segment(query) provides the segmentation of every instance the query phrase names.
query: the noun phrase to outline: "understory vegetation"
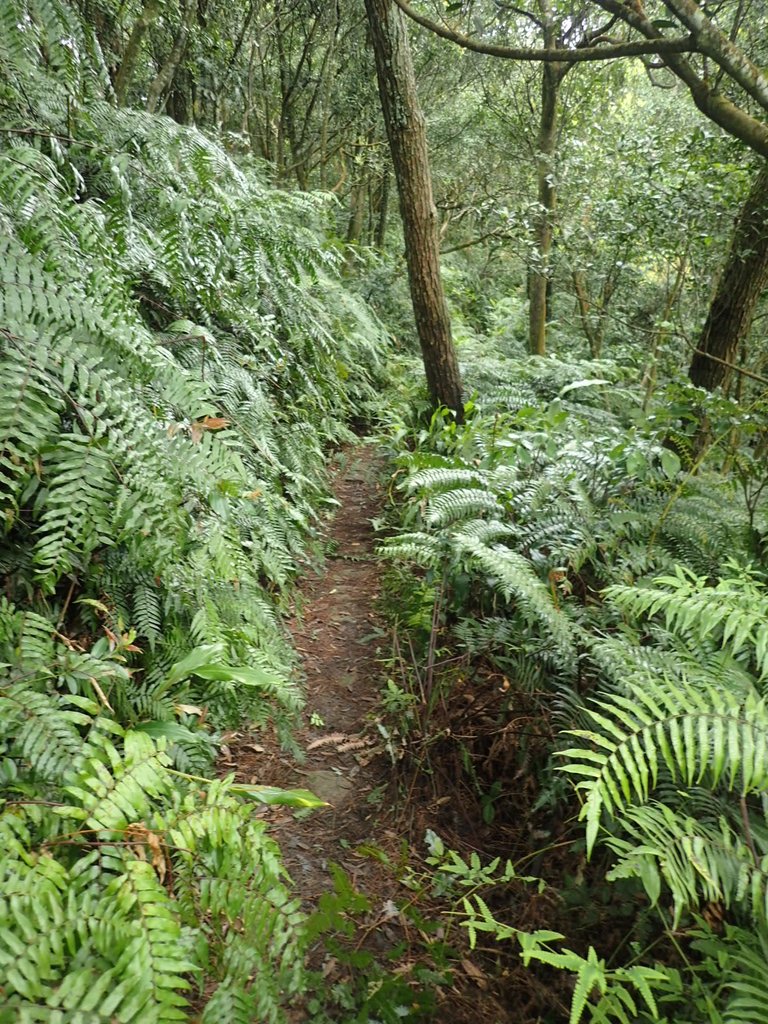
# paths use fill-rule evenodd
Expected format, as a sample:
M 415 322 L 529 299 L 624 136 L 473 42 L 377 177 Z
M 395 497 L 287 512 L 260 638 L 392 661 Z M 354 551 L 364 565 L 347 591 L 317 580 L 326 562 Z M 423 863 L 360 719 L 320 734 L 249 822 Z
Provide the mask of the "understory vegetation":
M 718 442 L 697 458 L 692 438 L 701 394 L 671 383 L 645 411 L 632 360 L 569 363 L 489 353 L 487 345 L 467 352 L 465 380 L 478 391 L 465 427 L 438 412 L 427 427 L 403 419 L 388 435 L 396 462 L 395 535 L 384 541 L 382 553 L 395 562 L 388 590 L 397 594 L 396 653 L 388 694 L 393 746 L 405 763 L 404 776 L 439 804 L 460 777 L 467 803 L 446 805 L 437 864 L 473 945 L 484 935 L 515 946 L 525 964 L 549 965 L 575 977 L 539 991 L 535 1010 L 549 1021 L 566 1010 L 571 1021 L 759 1021 L 768 1015 L 766 971 L 768 888 L 765 812 L 768 735 L 765 683 L 768 661 L 764 473 L 758 457 L 766 430 L 758 402 L 747 408 L 721 398 L 707 402 L 709 423 Z M 497 857 L 490 873 L 467 855 L 478 847 Z M 445 849 L 452 841 L 466 861 Z
M 765 13 L 759 5 L 648 4 L 567 4 L 415 3 L 419 18 L 439 14 L 442 35 L 414 30 L 411 57 L 400 2 L 253 2 L 5 0 L 0 18 L 0 1024 L 251 1024 L 303 1019 L 377 1024 L 448 1019 L 521 1024 L 768 1024 L 768 503 L 765 303 L 768 269 Z M 364 432 L 386 457 L 387 504 L 381 515 L 382 695 L 371 725 L 383 780 L 373 804 L 392 804 L 389 848 L 374 834 L 359 854 L 387 867 L 401 896 L 375 918 L 374 901 L 335 864 L 317 908 L 305 906 L 266 822 L 265 804 L 309 813 L 323 803 L 310 791 L 222 777 L 216 763 L 227 729 L 263 730 L 294 755 L 304 699 L 300 660 L 288 630 L 297 579 L 322 565 L 332 454 Z M 430 142 L 420 158 L 441 334 L 447 384 L 465 400 L 445 405 L 420 302 L 398 140 L 408 105 L 379 105 L 369 27 L 383 28 L 382 6 L 398 28 L 414 122 Z M 548 64 L 488 62 L 492 50 L 540 36 Z M 399 929 L 391 948 L 366 946 L 379 921 Z M 318 949 L 346 969 L 345 981 L 327 986 Z M 618 46 L 609 63 L 587 65 L 574 52 Z
M 335 253 L 322 242 L 323 200 L 271 189 L 251 161 L 234 159 L 199 130 L 139 111 L 116 109 L 103 98 L 105 72 L 89 30 L 66 8 L 41 3 L 25 22 L 25 4 L 4 4 L 0 56 L 4 71 L 0 198 L 2 264 L 0 392 L 1 477 L 3 502 L 0 723 L 0 977 L 2 1021 L 167 1021 L 188 1019 L 195 1004 L 205 1021 L 278 1020 L 283 1004 L 302 988 L 304 926 L 275 844 L 253 813 L 253 802 L 317 803 L 310 795 L 209 781 L 219 731 L 228 724 L 274 722 L 286 735 L 301 705 L 295 659 L 280 617 L 299 567 L 319 557 L 318 525 L 328 501 L 324 464 L 326 450 L 350 438 L 350 416 L 363 417 L 385 349 L 382 331 L 366 307 L 341 289 Z

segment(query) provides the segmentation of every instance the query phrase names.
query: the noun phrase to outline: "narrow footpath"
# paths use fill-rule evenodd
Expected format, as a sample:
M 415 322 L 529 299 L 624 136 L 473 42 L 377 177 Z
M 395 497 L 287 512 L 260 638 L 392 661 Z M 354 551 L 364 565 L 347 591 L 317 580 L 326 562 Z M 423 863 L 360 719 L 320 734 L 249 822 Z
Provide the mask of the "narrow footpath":
M 267 815 L 297 890 L 309 909 L 331 885 L 328 863 L 340 863 L 356 887 L 366 892 L 376 867 L 366 858 L 355 857 L 350 851 L 367 839 L 377 812 L 375 793 L 384 773 L 381 758 L 376 758 L 369 718 L 376 706 L 381 685 L 379 655 L 385 635 L 374 614 L 380 568 L 376 561 L 372 520 L 381 510 L 380 486 L 376 480 L 381 467 L 370 448 L 359 446 L 346 449 L 332 489 L 339 505 L 326 535 L 329 552 L 321 576 L 308 575 L 298 584 L 297 615 L 290 624 L 294 644 L 301 657 L 306 680 L 307 705 L 295 740 L 304 757 L 299 759 L 278 748 L 260 733 L 242 733 L 232 736 L 223 768 L 235 771 L 238 781 L 308 789 L 327 802 L 329 807 L 300 817 L 287 808 L 272 808 Z
M 238 781 L 311 790 L 329 806 L 309 813 L 276 806 L 262 810 L 307 912 L 334 886 L 329 865 L 339 864 L 354 889 L 366 897 L 370 909 L 358 919 L 353 945 L 378 954 L 394 974 L 408 973 L 429 938 L 396 910 L 404 894 L 394 865 L 407 851 L 404 823 L 388 802 L 392 799 L 392 765 L 382 746 L 375 720 L 391 640 L 374 613 L 382 568 L 375 556 L 375 536 L 371 520 L 380 513 L 383 501 L 378 479 L 382 466 L 371 449 L 362 445 L 346 449 L 332 487 L 339 508 L 325 535 L 329 551 L 321 575 L 309 574 L 299 583 L 296 617 L 290 624 L 293 641 L 303 661 L 307 702 L 301 727 L 295 734 L 299 757 L 281 749 L 274 738 L 259 732 L 237 732 L 230 737 L 219 769 L 235 772 Z M 432 992 L 438 1003 L 434 1018 L 452 1024 L 504 1024 L 522 1019 L 505 1011 L 481 970 L 464 957 L 450 987 Z M 329 955 L 315 964 L 328 985 L 345 980 L 349 970 Z M 303 1009 L 295 1009 L 291 1024 L 311 1024 Z

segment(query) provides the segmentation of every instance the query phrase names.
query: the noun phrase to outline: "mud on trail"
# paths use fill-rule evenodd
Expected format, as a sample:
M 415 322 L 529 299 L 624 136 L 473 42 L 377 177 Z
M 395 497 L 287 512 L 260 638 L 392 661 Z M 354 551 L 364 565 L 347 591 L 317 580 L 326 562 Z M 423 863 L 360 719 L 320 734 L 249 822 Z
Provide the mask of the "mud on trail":
M 330 805 L 302 817 L 285 808 L 271 808 L 264 813 L 282 850 L 284 861 L 307 910 L 332 886 L 328 863 L 340 863 L 356 889 L 368 893 L 379 888 L 373 876 L 380 875 L 379 865 L 349 852 L 369 837 L 377 809 L 366 799 L 381 782 L 387 769 L 374 752 L 369 718 L 378 703 L 381 671 L 377 654 L 384 632 L 376 623 L 374 610 L 380 572 L 374 553 L 375 543 L 371 520 L 380 512 L 382 501 L 378 478 L 382 465 L 369 447 L 359 446 L 342 451 L 342 463 L 332 487 L 339 506 L 325 536 L 330 552 L 320 575 L 309 575 L 299 583 L 297 605 L 300 613 L 288 624 L 306 676 L 306 706 L 301 727 L 293 736 L 304 757 L 300 760 L 280 748 L 274 740 L 260 732 L 235 734 L 228 742 L 220 769 L 235 772 L 238 781 L 310 790 Z

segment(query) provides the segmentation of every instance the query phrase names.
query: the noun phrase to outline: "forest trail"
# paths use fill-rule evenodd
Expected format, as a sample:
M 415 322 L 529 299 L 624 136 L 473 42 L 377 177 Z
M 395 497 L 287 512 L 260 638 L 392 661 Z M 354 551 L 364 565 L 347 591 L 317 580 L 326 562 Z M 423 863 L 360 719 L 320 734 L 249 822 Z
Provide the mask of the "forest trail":
M 295 646 L 301 656 L 306 680 L 306 706 L 301 727 L 294 738 L 304 757 L 297 758 L 262 733 L 239 732 L 230 738 L 221 767 L 236 773 L 237 781 L 311 790 L 330 806 L 304 815 L 287 808 L 272 808 L 265 812 L 297 890 L 309 911 L 322 893 L 333 887 L 328 863 L 340 863 L 356 888 L 368 893 L 378 865 L 353 854 L 354 848 L 369 836 L 377 809 L 368 799 L 381 781 L 382 768 L 372 749 L 369 716 L 378 704 L 381 670 L 377 660 L 383 629 L 377 625 L 374 609 L 380 572 L 374 553 L 374 531 L 371 520 L 381 509 L 380 464 L 371 448 L 361 445 L 343 449 L 341 465 L 332 484 L 339 507 L 325 534 L 329 550 L 321 575 L 308 574 L 298 585 L 297 614 L 289 624 Z

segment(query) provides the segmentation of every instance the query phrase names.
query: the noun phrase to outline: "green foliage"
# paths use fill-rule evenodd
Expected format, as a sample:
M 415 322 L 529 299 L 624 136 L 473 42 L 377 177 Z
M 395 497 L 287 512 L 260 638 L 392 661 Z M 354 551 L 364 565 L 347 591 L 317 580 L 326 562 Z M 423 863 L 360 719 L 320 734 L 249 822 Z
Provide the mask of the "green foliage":
M 189 644 L 223 643 L 230 659 L 268 665 L 285 676 L 292 661 L 274 609 L 316 531 L 317 506 L 324 493 L 323 447 L 347 437 L 344 419 L 373 396 L 366 367 L 374 367 L 381 329 L 361 303 L 345 295 L 335 276 L 335 257 L 313 233 L 324 204 L 314 196 L 287 196 L 266 187 L 248 164 L 238 165 L 211 139 L 166 119 L 112 107 L 102 98 L 103 68 L 89 57 L 88 31 L 68 9 L 42 1 L 33 11 L 34 31 L 24 31 L 21 5 L 9 4 L 1 57 L 12 69 L 6 98 L 5 144 L 0 152 L 0 216 L 3 220 L 0 361 L 0 482 L 5 510 L 5 535 L 0 553 L 12 601 L 29 602 L 55 625 L 64 614 L 72 630 L 92 636 L 106 626 L 116 635 L 134 631 L 146 680 L 151 686 Z M 197 693 L 212 700 L 221 719 L 263 715 L 260 694 Z M 43 69 L 65 31 L 80 58 Z M 290 713 L 298 698 L 286 680 L 272 695 Z
M 676 385 L 645 415 L 620 366 L 607 362 L 584 364 L 519 359 L 472 351 L 465 374 L 479 388 L 463 427 L 438 414 L 428 428 L 397 423 L 391 432 L 407 500 L 400 530 L 383 545 L 387 554 L 422 567 L 413 594 L 430 587 L 439 616 L 402 615 L 405 626 L 423 633 L 425 657 L 465 654 L 461 676 L 484 683 L 483 660 L 490 659 L 509 687 L 510 701 L 499 707 L 500 727 L 535 695 L 546 723 L 553 714 L 563 727 L 562 738 L 534 766 L 525 752 L 516 771 L 535 773 L 538 795 L 530 817 L 569 798 L 562 780 L 573 780 L 596 877 L 594 902 L 605 900 L 610 882 L 634 894 L 625 911 L 633 916 L 643 889 L 662 933 L 677 951 L 671 963 L 648 963 L 639 942 L 625 966 L 590 936 L 593 948 L 562 949 L 560 932 L 526 938 L 491 913 L 478 885 L 462 906 L 468 929 L 522 942 L 525 962 L 547 964 L 575 975 L 571 1019 L 667 1021 L 762 1020 L 768 885 L 768 833 L 765 826 L 767 719 L 765 703 L 766 635 L 765 562 L 760 538 L 765 507 L 763 474 L 752 451 L 765 435 L 761 412 L 711 401 L 713 433 L 729 441 L 702 465 L 684 467 L 686 444 L 672 452 L 664 443 L 668 435 L 689 436 L 696 399 Z M 714 909 L 726 919 L 722 934 L 700 919 L 695 944 L 686 949 L 691 920 Z M 726 471 L 745 464 L 745 487 Z M 510 754 L 504 751 L 498 769 L 507 773 Z M 416 664 L 422 680 L 431 669 Z
M 587 849 L 594 847 L 603 810 L 617 817 L 632 803 L 646 801 L 664 769 L 674 781 L 689 786 L 706 784 L 714 788 L 721 784 L 745 796 L 768 787 L 768 767 L 764 761 L 768 715 L 764 701 L 753 694 L 737 695 L 676 680 L 654 680 L 649 676 L 645 686 L 629 685 L 626 694 L 614 693 L 588 710 L 593 729 L 570 731 L 580 739 L 592 741 L 599 749 L 572 748 L 561 752 L 570 761 L 562 770 L 584 777 L 577 785 L 587 798 L 582 811 L 587 821 Z
M 734 660 L 743 663 L 761 679 L 768 670 L 768 636 L 764 627 L 768 613 L 768 599 L 765 586 L 754 571 L 740 566 L 726 559 L 722 570 L 728 574 L 709 587 L 706 580 L 680 565 L 674 576 L 658 577 L 650 587 L 614 586 L 606 589 L 606 597 L 623 612 L 636 618 L 661 614 L 668 630 L 703 643 L 711 641 L 722 650 L 727 648 Z
M 473 851 L 468 864 L 455 850 L 447 849 L 439 837 L 429 831 L 426 838 L 431 853 L 426 862 L 435 869 L 435 886 L 440 890 L 459 890 L 458 910 L 461 926 L 466 929 L 471 949 L 476 948 L 479 935 L 488 935 L 499 941 L 516 941 L 520 947 L 520 957 L 527 967 L 532 960 L 574 973 L 575 979 L 568 1024 L 578 1024 L 587 1013 L 592 1022 L 615 1021 L 628 1024 L 638 1019 L 639 1006 L 647 1008 L 654 1019 L 659 1019 L 652 987 L 666 980 L 665 972 L 642 966 L 610 969 L 591 946 L 585 958 L 570 949 L 555 949 L 554 944 L 565 938 L 561 933 L 542 929 L 530 933 L 498 921 L 482 894 L 497 885 L 513 882 L 529 884 L 538 882 L 539 892 L 547 886 L 540 880 L 518 874 L 513 863 L 508 860 L 502 869 L 499 857 L 483 866 L 477 853 Z
M 283 1001 L 301 986 L 301 916 L 287 889 L 277 847 L 228 783 L 210 783 L 204 791 L 171 775 L 164 741 L 118 727 L 113 720 L 100 718 L 97 703 L 79 700 L 77 716 L 84 737 L 75 751 L 71 735 L 66 768 L 61 761 L 55 781 L 48 779 L 45 804 L 24 798 L 30 782 L 6 769 L 6 802 L 0 824 L 4 852 L 0 885 L 0 969 L 4 988 L 3 1020 L 171 1021 L 188 1019 L 195 984 L 215 977 L 217 989 L 207 1000 L 203 1020 L 220 1020 L 221 1006 L 238 1006 L 230 1020 L 280 1020 Z M 51 764 L 27 743 L 21 752 L 13 745 L 7 753 L 23 755 L 39 785 Z M 30 707 L 18 691 L 3 694 L 3 707 Z
M 216 139 L 162 117 L 113 106 L 106 63 L 93 30 L 71 6 L 54 0 L 13 0 L 0 11 L 0 490 L 2 505 L 0 632 L 0 1019 L 18 1021 L 277 1021 L 304 984 L 305 924 L 274 843 L 252 809 L 263 802 L 317 807 L 311 793 L 209 781 L 218 730 L 227 724 L 275 722 L 284 734 L 301 703 L 293 656 L 281 617 L 301 561 L 317 554 L 318 523 L 327 495 L 325 452 L 350 437 L 347 420 L 368 417 L 385 334 L 369 310 L 341 288 L 337 254 L 322 238 L 328 203 L 314 194 L 288 195 L 268 186 L 252 159 L 236 160 Z

